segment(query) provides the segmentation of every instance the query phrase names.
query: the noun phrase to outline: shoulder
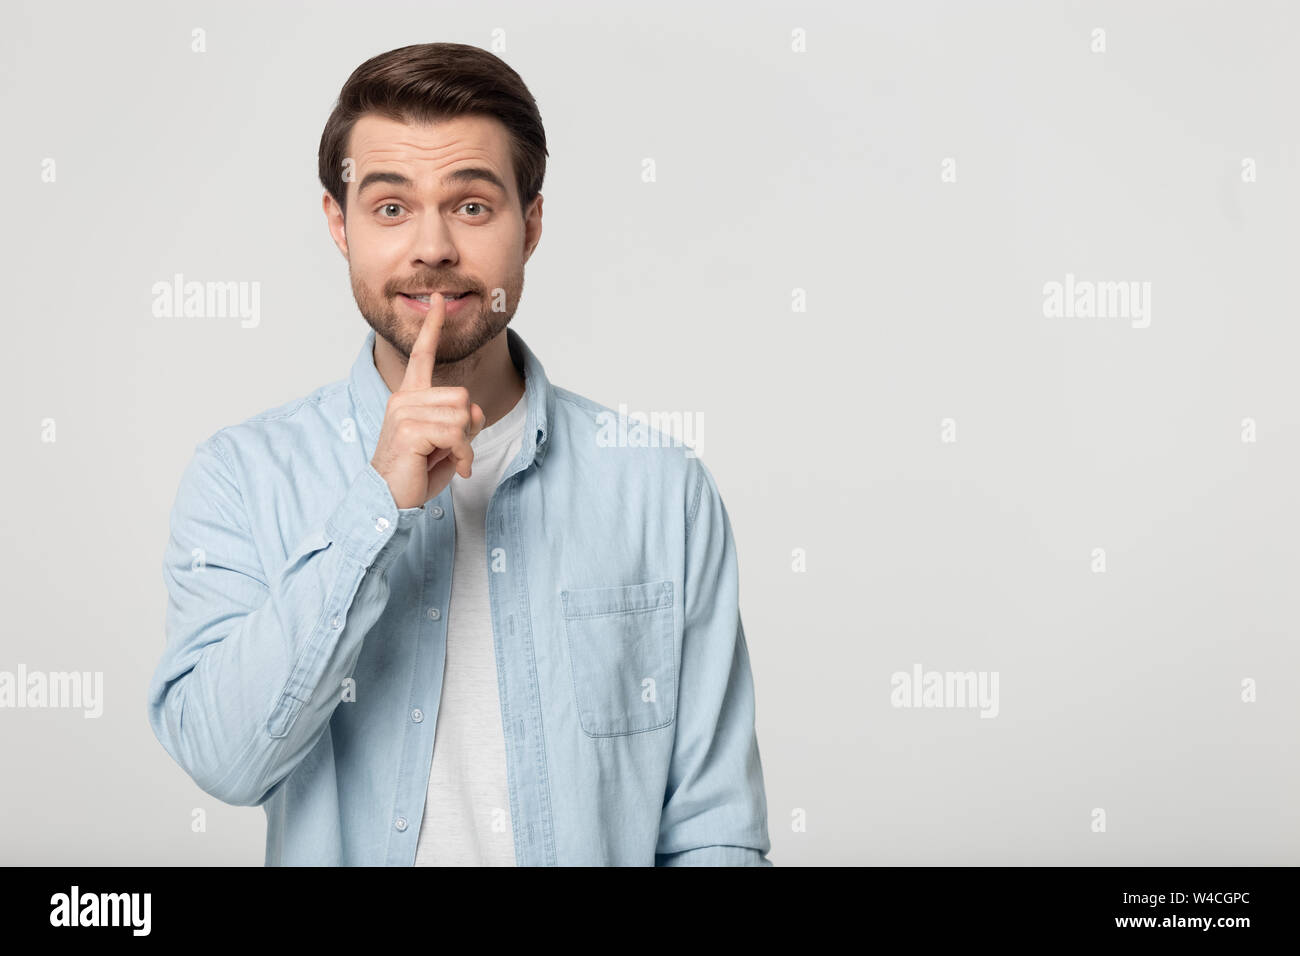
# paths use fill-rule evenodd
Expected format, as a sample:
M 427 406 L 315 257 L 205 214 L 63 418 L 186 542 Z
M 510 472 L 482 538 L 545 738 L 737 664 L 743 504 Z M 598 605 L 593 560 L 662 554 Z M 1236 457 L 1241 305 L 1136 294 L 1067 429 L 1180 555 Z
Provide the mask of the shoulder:
M 307 457 L 337 442 L 359 441 L 354 402 L 347 379 L 324 384 L 309 393 L 268 408 L 217 430 L 200 443 L 197 450 L 211 452 L 222 459 L 227 468 L 240 472 L 275 461 Z
M 629 410 L 625 404 L 614 409 L 568 389 L 553 386 L 556 420 L 551 430 L 558 431 L 564 447 L 583 475 L 600 480 L 608 487 L 628 488 L 627 482 L 634 480 L 638 486 L 653 486 L 680 499 L 692 511 L 698 508 L 701 497 L 716 490 L 712 476 L 696 451 L 701 430 L 697 415 L 687 412 L 664 413 Z

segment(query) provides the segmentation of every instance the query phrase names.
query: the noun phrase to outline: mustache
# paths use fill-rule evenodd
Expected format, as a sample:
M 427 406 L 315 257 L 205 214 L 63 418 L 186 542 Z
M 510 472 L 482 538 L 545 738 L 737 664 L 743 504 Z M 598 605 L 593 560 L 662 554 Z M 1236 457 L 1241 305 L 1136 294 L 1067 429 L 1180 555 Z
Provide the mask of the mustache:
M 464 280 L 440 280 L 430 279 L 428 280 L 408 280 L 392 288 L 393 294 L 424 290 L 448 288 L 465 290 L 471 292 L 477 292 L 477 285 Z

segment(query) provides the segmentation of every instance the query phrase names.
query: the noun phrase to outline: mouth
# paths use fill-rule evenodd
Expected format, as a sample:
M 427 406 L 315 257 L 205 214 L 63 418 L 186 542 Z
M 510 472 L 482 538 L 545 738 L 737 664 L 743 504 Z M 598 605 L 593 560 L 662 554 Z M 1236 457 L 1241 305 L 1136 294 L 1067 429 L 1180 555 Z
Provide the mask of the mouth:
M 398 293 L 413 300 L 429 304 L 432 292 L 427 292 L 423 293 Z M 455 301 L 470 294 L 468 291 L 454 292 L 447 291 L 442 294 L 447 301 Z
M 432 293 L 399 293 L 397 298 L 401 300 L 412 310 L 421 315 L 426 314 L 431 306 L 430 300 Z M 448 316 L 455 315 L 464 308 L 469 299 L 473 297 L 474 293 L 466 291 L 457 293 L 444 293 L 446 300 L 445 309 Z

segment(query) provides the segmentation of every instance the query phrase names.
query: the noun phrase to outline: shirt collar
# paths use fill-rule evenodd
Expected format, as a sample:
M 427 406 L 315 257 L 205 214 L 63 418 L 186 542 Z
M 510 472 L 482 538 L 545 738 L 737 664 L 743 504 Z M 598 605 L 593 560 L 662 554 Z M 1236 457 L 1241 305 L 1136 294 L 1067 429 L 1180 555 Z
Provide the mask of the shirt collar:
M 539 360 L 516 331 L 507 326 L 506 333 L 509 352 L 514 363 L 524 376 L 527 413 L 521 447 L 522 462 L 521 469 L 529 466 L 535 458 L 540 463 L 545 454 L 555 407 L 554 391 Z M 377 333 L 371 327 L 353 365 L 349 379 L 349 386 L 354 404 L 358 411 L 359 424 L 367 458 L 372 458 L 387 405 L 392 392 L 377 370 L 373 353 Z

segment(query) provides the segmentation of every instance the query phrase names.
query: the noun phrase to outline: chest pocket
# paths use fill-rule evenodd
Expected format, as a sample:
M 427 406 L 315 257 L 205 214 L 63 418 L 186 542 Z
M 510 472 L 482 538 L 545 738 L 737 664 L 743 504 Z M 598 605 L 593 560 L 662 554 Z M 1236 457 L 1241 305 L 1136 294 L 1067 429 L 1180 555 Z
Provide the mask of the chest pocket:
M 562 607 L 577 709 L 582 730 L 590 737 L 617 736 L 657 729 L 671 724 L 675 716 L 677 681 L 672 581 L 659 581 L 620 586 L 562 590 Z

